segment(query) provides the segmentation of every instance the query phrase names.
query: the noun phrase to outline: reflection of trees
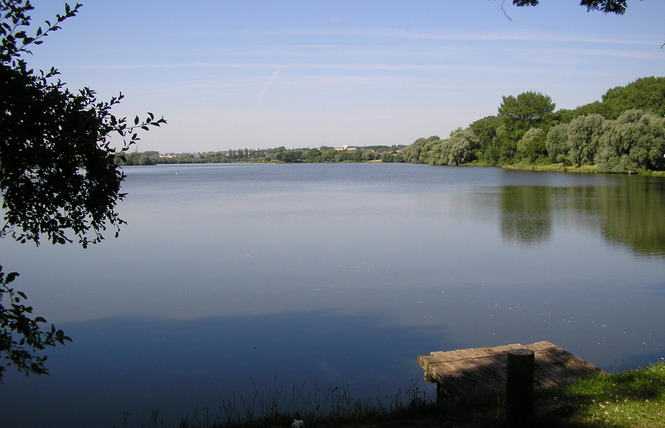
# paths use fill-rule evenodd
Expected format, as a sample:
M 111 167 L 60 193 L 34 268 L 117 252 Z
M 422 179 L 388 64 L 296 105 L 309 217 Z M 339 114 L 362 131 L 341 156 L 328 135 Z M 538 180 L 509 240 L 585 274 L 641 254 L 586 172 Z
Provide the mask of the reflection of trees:
M 641 177 L 628 177 L 625 184 L 621 186 L 602 187 L 599 209 L 603 219 L 602 231 L 605 239 L 613 243 L 627 245 L 639 255 L 658 255 L 665 256 L 665 182 L 661 179 L 657 179 Z
M 540 186 L 513 186 L 509 187 L 503 187 L 501 195 L 502 229 L 502 235 L 505 240 L 512 240 L 530 245 L 547 241 L 551 233 L 551 217 L 550 194 L 551 188 Z
M 609 242 L 616 245 L 624 245 L 641 255 L 656 255 L 665 256 L 665 182 L 662 178 L 639 177 L 617 177 L 618 185 L 608 185 L 573 187 L 522 186 L 505 186 L 501 190 L 502 234 L 504 239 L 528 245 L 543 243 L 550 238 L 552 226 L 552 212 L 556 210 L 557 216 L 565 216 L 567 211 L 572 216 L 565 222 L 574 221 L 584 228 L 595 230 L 599 228 L 604 238 Z

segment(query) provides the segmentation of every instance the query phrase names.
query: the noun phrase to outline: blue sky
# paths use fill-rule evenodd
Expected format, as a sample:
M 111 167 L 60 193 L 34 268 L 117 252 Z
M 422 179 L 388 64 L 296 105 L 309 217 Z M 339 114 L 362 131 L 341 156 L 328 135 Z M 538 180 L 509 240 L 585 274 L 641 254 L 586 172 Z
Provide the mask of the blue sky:
M 35 49 L 28 63 L 35 68 L 57 67 L 70 88 L 91 87 L 105 100 L 121 91 L 126 97 L 115 114 L 131 116 L 149 111 L 167 118 L 169 125 L 142 135 L 139 151 L 192 152 L 247 148 L 409 144 L 420 137 L 448 136 L 450 131 L 497 112 L 502 96 L 533 90 L 550 96 L 559 108 L 573 108 L 599 99 L 611 87 L 627 84 L 641 77 L 665 75 L 665 29 L 665 2 L 658 0 L 630 1 L 626 15 L 618 16 L 586 11 L 577 0 L 543 0 L 536 8 L 518 8 L 505 0 L 505 17 L 500 0 L 366 1 L 253 1 L 85 0 L 79 14 Z M 53 0 L 34 0 L 33 24 L 40 24 L 63 10 L 63 3 Z

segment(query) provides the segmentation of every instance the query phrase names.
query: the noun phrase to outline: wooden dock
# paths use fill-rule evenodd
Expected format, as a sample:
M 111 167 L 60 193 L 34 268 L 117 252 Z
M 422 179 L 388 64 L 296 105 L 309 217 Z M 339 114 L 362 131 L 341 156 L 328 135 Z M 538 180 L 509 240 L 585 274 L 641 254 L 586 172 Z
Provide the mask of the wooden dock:
M 490 348 L 475 348 L 443 352 L 439 351 L 418 357 L 418 363 L 425 371 L 425 380 L 437 384 L 437 401 L 450 397 L 471 397 L 490 394 L 504 393 L 506 388 L 507 352 L 514 349 L 529 349 L 534 351 L 534 379 L 535 387 L 548 387 L 575 382 L 584 375 L 602 370 L 547 341 L 541 341 L 529 345 L 513 344 Z

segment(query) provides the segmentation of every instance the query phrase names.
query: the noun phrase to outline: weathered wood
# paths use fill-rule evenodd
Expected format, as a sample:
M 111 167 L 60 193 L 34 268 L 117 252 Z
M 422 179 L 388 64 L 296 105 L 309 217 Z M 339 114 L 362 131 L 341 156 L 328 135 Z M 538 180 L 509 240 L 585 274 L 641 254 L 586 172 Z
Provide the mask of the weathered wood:
M 482 394 L 497 394 L 505 391 L 507 376 L 507 352 L 516 349 L 528 349 L 534 351 L 534 383 L 537 388 L 573 383 L 583 375 L 601 370 L 546 340 L 528 345 L 512 344 L 489 348 L 476 348 L 448 351 L 438 351 L 418 357 L 418 362 L 425 372 L 425 380 L 437 384 L 437 399 L 441 400 L 449 396 L 461 397 Z

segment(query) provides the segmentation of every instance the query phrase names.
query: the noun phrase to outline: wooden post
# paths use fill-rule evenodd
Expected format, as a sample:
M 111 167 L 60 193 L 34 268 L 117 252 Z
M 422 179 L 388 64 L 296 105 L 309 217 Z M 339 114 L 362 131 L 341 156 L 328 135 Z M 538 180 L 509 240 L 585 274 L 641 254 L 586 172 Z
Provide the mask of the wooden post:
M 507 352 L 507 396 L 506 394 L 507 426 L 510 428 L 532 427 L 533 405 L 534 369 L 534 351 L 527 349 L 514 349 Z

